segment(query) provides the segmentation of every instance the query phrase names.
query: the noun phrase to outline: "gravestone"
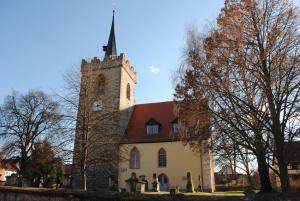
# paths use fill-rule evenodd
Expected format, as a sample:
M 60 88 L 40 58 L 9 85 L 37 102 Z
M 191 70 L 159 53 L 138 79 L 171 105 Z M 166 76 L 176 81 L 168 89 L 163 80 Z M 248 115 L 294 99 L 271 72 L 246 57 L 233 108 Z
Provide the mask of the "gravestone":
M 186 188 L 186 192 L 190 192 L 193 193 L 194 191 L 194 187 L 192 179 L 192 174 L 189 172 L 187 172 L 187 181 Z

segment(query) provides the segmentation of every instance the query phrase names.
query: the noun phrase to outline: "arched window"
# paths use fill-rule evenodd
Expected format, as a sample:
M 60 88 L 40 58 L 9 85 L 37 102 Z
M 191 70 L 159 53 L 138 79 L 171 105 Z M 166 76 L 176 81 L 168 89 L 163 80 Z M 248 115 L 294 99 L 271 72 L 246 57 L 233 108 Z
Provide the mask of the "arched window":
M 158 153 L 158 166 L 161 167 L 166 167 L 167 165 L 167 157 L 165 149 L 161 148 Z
M 130 155 L 130 168 L 133 169 L 139 169 L 140 167 L 140 155 L 139 150 L 135 147 L 131 150 Z
M 127 99 L 130 100 L 130 84 L 129 83 L 127 84 L 126 95 Z
M 105 88 L 105 77 L 101 74 L 100 73 L 98 80 L 98 91 L 100 95 L 104 94 Z

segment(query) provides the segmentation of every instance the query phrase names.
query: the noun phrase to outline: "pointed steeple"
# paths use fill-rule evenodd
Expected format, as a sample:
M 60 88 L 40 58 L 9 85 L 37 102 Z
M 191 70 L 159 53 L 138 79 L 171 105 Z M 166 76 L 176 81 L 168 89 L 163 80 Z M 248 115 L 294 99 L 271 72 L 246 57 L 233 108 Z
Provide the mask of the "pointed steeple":
M 108 43 L 106 46 L 103 46 L 103 51 L 105 51 L 105 55 L 104 59 L 110 58 L 116 56 L 117 56 L 116 43 L 115 37 L 114 24 L 114 16 L 115 12 L 113 9 L 113 15 L 111 27 Z

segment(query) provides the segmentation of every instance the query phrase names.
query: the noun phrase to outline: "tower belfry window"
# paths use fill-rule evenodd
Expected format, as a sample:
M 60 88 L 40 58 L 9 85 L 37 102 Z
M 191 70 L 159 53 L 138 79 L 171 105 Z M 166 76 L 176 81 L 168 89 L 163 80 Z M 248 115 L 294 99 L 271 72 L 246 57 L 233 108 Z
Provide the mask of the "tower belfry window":
M 98 83 L 98 91 L 100 95 L 104 94 L 105 90 L 105 77 L 101 74 L 100 76 L 99 74 Z

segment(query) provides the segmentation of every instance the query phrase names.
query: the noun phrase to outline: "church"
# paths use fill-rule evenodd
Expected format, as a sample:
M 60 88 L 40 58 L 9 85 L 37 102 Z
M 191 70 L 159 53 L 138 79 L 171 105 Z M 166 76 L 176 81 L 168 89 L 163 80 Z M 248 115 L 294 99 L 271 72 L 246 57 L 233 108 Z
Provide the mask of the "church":
M 123 53 L 117 54 L 113 15 L 111 28 L 107 46 L 102 47 L 105 53 L 103 61 L 96 57 L 90 61 L 82 60 L 81 67 L 81 78 L 79 103 L 76 128 L 72 176 L 74 188 L 81 188 L 85 185 L 88 190 L 113 189 L 112 188 L 124 191 L 133 191 L 131 180 L 146 184 L 146 191 L 167 191 L 178 188 L 184 191 L 187 187 L 187 181 L 192 180 L 193 188 L 211 192 L 215 190 L 213 157 L 211 149 L 205 149 L 195 152 L 181 141 L 177 131 L 181 128 L 176 113 L 176 106 L 173 101 L 142 104 L 136 104 L 135 98 L 137 79 L 137 74 Z M 207 140 L 203 145 L 209 145 Z

